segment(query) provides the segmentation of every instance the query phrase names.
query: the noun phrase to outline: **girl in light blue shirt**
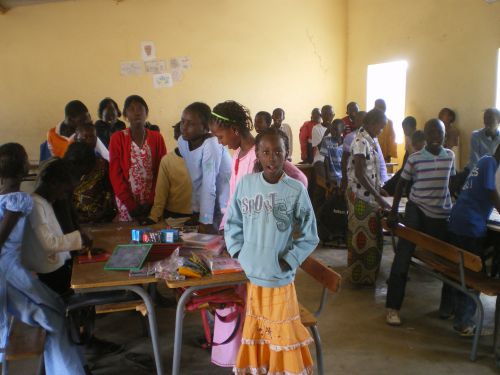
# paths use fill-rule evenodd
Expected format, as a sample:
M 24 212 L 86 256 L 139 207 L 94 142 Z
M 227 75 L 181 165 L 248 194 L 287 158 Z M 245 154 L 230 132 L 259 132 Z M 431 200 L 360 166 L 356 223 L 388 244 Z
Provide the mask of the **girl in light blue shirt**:
M 311 342 L 311 337 L 301 322 L 294 282 L 296 270 L 315 248 L 319 242 L 314 214 L 307 191 L 300 182 L 287 176 L 282 170 L 287 156 L 284 133 L 275 128 L 270 128 L 261 132 L 256 138 L 256 153 L 263 172 L 245 175 L 239 182 L 230 205 L 225 228 L 225 239 L 228 251 L 234 257 L 238 259 L 248 279 L 246 314 L 240 347 L 234 372 L 238 374 L 257 373 L 281 373 L 299 374 L 312 373 L 312 358 L 307 347 Z
M 183 110 L 181 124 L 181 136 L 178 140 L 179 151 L 184 159 L 192 181 L 192 209 L 194 214 L 199 214 L 199 231 L 203 233 L 216 233 L 223 215 L 222 209 L 226 207 L 229 194 L 229 181 L 231 173 L 231 158 L 227 151 L 209 131 L 208 125 L 211 115 L 211 108 L 204 103 L 194 102 Z

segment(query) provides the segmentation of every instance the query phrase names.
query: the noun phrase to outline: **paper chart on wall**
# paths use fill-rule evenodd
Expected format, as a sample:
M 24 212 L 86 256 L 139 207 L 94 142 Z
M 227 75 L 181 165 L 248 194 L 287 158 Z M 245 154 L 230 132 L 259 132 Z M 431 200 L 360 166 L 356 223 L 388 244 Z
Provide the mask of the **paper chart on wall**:
M 166 64 L 165 60 L 155 60 L 151 61 L 147 61 L 144 63 L 145 65 L 146 72 L 152 74 L 158 74 L 166 72 Z
M 154 43 L 151 41 L 143 41 L 141 44 L 141 56 L 143 61 L 148 61 L 155 60 L 156 58 L 156 51 Z
M 120 71 L 121 75 L 126 76 L 137 75 L 141 75 L 143 72 L 143 63 L 140 61 L 122 61 L 120 64 Z
M 178 82 L 182 80 L 183 76 L 183 74 L 182 69 L 173 69 L 171 72 L 172 77 L 173 81 L 174 82 Z
M 173 82 L 172 75 L 169 73 L 162 73 L 160 74 L 154 74 L 153 77 L 153 84 L 154 88 L 166 88 L 171 87 L 173 86 Z
M 173 70 L 181 69 L 184 70 L 191 68 L 191 61 L 189 57 L 178 57 L 170 59 L 170 68 Z

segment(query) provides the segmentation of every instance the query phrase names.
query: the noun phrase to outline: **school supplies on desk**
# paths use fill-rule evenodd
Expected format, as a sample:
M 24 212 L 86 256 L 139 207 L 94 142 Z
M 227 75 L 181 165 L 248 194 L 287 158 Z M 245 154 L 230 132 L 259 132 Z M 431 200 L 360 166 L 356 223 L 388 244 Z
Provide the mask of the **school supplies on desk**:
M 216 275 L 242 272 L 243 270 L 238 260 L 224 255 L 217 256 L 211 255 L 207 253 L 202 253 L 200 256 L 209 269 L 212 275 Z
M 77 260 L 78 264 L 85 264 L 92 263 L 103 262 L 107 261 L 110 257 L 110 255 L 106 253 L 102 253 L 98 254 L 91 254 L 89 258 L 88 254 L 82 255 L 77 256 Z
M 80 264 L 84 264 L 102 262 L 107 261 L 109 258 L 109 254 L 106 253 L 104 249 L 98 248 L 87 248 L 87 252 L 86 250 L 82 255 L 77 256 L 77 263 Z
M 152 244 L 127 244 L 125 245 L 120 245 L 116 246 L 111 256 L 107 262 L 104 268 L 106 270 L 140 270 L 148 254 L 152 247 Z
M 215 255 L 219 255 L 225 247 L 223 236 L 217 235 L 206 234 L 194 233 L 182 233 L 181 235 L 184 245 L 188 247 L 204 249 Z
M 170 229 L 154 230 L 150 228 L 142 228 L 140 229 L 131 229 L 131 236 L 132 242 L 137 243 L 175 243 L 179 241 L 179 229 Z

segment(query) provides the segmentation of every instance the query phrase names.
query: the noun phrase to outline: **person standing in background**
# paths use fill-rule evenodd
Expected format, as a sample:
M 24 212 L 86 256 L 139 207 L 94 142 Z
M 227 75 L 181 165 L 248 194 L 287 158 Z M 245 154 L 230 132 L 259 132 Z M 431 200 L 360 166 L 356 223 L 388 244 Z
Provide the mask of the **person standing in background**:
M 289 148 L 289 152 L 287 160 L 292 161 L 293 145 L 293 136 L 291 128 L 287 123 L 283 123 L 285 116 L 285 112 L 282 108 L 277 108 L 273 110 L 272 117 L 273 122 L 271 126 L 283 131 L 286 135 L 288 139 L 289 143 L 288 148 Z
M 396 135 L 394 129 L 393 122 L 389 119 L 387 119 L 387 124 L 382 132 L 378 137 L 378 141 L 384 157 L 386 163 L 390 163 L 392 158 L 397 158 L 397 152 Z M 374 108 L 380 110 L 385 114 L 386 110 L 386 102 L 382 99 L 377 99 L 374 104 Z

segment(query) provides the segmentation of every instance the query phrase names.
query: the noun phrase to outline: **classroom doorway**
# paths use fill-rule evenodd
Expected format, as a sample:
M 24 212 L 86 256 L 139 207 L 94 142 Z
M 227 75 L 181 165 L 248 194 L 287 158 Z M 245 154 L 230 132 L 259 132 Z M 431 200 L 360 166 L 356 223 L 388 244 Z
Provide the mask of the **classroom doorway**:
M 366 106 L 367 110 L 372 109 L 374 105 L 375 100 L 381 98 L 385 100 L 387 107 L 386 114 L 393 122 L 396 135 L 396 141 L 398 144 L 403 143 L 404 139 L 403 129 L 400 125 L 405 116 L 406 77 L 408 63 L 404 60 L 392 62 L 368 65 L 367 72 L 367 102 Z

